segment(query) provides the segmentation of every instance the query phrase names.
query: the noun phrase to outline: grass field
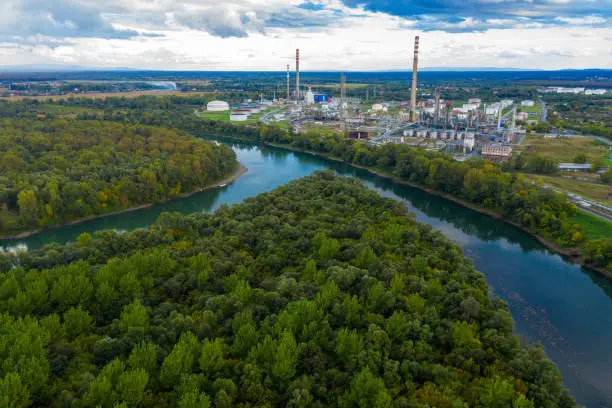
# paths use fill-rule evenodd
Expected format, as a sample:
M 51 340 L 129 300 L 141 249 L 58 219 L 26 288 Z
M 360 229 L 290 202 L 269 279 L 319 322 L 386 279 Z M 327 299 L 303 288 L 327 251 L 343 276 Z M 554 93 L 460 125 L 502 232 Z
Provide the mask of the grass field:
M 82 98 L 101 99 L 109 97 L 120 97 L 133 98 L 144 95 L 157 96 L 189 96 L 198 95 L 203 96 L 205 92 L 191 92 L 169 91 L 136 91 L 132 92 L 102 93 L 74 94 L 55 96 L 26 96 L 4 97 L 0 97 L 0 100 L 19 101 L 17 100 L 29 99 L 42 101 L 46 101 L 50 99 L 55 100 L 63 100 L 73 98 Z
M 587 238 L 590 240 L 603 239 L 612 237 L 612 223 L 585 212 L 580 211 L 577 216 L 570 218 L 571 221 L 581 225 L 586 234 Z
M 568 179 L 563 177 L 559 177 L 529 174 L 524 174 L 529 179 L 534 180 L 541 179 L 544 184 L 565 192 L 577 194 L 588 199 L 602 203 L 602 204 L 612 206 L 612 186 L 601 184 L 575 180 Z
M 542 105 L 537 104 L 532 107 L 528 106 L 519 106 L 519 110 L 520 112 L 531 113 L 535 113 L 536 117 L 529 117 L 530 121 L 535 119 L 540 120 L 542 115 L 541 106 Z
M 101 113 L 105 112 L 101 109 L 97 109 L 88 107 L 74 106 L 67 106 L 48 104 L 40 104 L 36 107 L 40 112 L 53 114 L 60 115 L 72 115 L 80 113 L 84 113 L 88 112 L 93 113 Z
M 218 121 L 226 122 L 230 122 L 230 111 L 224 112 L 209 112 L 205 111 L 203 112 L 199 112 L 198 114 L 201 118 Z M 242 122 L 234 122 L 240 124 L 250 124 L 257 123 L 266 111 L 262 111 L 260 113 L 249 116 L 247 120 Z
M 608 147 L 597 139 L 592 137 L 575 137 L 571 138 L 567 137 L 552 139 L 547 139 L 542 136 L 536 135 L 528 135 L 523 143 L 528 146 L 527 151 L 533 152 L 546 157 L 552 157 L 556 159 L 560 162 L 573 162 L 574 157 L 579 153 L 586 153 L 588 162 L 590 162 L 595 158 L 606 160 L 608 154 Z
M 205 119 L 213 120 L 218 121 L 224 121 L 229 122 L 230 111 L 222 112 L 209 112 L 205 111 L 203 112 L 199 112 L 198 115 L 199 116 Z

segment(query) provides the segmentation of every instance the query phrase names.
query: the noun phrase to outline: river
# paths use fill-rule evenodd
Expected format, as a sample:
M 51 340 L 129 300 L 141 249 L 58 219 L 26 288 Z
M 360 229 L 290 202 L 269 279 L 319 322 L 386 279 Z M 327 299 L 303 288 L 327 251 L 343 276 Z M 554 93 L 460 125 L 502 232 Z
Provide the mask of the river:
M 420 222 L 430 224 L 462 247 L 464 252 L 485 275 L 492 292 L 506 301 L 516 323 L 516 333 L 529 342 L 542 342 L 548 355 L 561 370 L 565 383 L 579 403 L 587 407 L 612 407 L 612 284 L 604 278 L 579 266 L 570 264 L 560 256 L 544 248 L 532 237 L 511 226 L 414 188 L 408 187 L 343 164 L 305 154 L 224 140 L 236 150 L 239 161 L 249 169 L 248 173 L 233 183 L 220 189 L 205 191 L 186 199 L 177 200 L 147 209 L 110 216 L 76 225 L 43 232 L 26 239 L 0 242 L 5 248 L 18 245 L 34 249 L 49 243 L 73 241 L 80 233 L 106 229 L 129 230 L 150 225 L 160 213 L 168 211 L 186 213 L 213 211 L 221 205 L 241 202 L 246 198 L 267 191 L 320 169 L 330 168 L 342 175 L 357 177 L 385 196 L 405 201 Z

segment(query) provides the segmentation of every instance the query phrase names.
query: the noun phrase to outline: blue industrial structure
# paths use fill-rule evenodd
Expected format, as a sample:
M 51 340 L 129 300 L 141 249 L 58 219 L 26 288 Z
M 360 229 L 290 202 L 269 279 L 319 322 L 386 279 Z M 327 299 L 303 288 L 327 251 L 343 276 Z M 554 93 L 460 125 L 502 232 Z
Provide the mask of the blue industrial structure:
M 317 103 L 324 103 L 329 102 L 329 98 L 328 94 L 315 94 L 314 97 L 314 102 Z

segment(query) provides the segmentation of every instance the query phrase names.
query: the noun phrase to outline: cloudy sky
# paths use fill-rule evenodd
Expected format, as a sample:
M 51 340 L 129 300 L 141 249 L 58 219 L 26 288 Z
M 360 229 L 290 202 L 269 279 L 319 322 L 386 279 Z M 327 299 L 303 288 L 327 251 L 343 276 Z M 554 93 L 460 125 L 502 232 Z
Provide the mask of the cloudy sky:
M 503 67 L 557 69 L 564 68 L 612 68 L 612 0 L 0 0 L 0 65 L 64 64 L 98 67 L 125 67 L 150 69 L 219 70 L 281 70 L 288 64 L 294 65 L 295 48 L 301 48 L 302 70 L 365 70 L 410 69 L 414 35 L 421 35 L 420 61 L 422 67 Z

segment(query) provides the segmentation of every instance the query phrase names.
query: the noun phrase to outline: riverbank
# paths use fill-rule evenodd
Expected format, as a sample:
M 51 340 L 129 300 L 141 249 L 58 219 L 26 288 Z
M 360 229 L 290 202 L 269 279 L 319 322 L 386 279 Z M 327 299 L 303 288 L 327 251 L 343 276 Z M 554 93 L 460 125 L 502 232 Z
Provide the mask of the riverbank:
M 489 209 L 483 208 L 474 204 L 456 197 L 433 190 L 424 186 L 400 179 L 391 174 L 375 170 L 367 167 L 344 161 L 344 160 L 317 152 L 300 149 L 290 146 L 266 142 L 258 142 L 261 144 L 294 152 L 309 154 L 313 156 L 333 161 L 366 171 L 379 177 L 385 178 L 397 183 L 421 190 L 433 195 L 455 203 L 474 211 L 504 222 L 513 226 L 535 238 L 539 243 L 548 249 L 569 259 L 572 263 L 580 265 L 591 270 L 599 273 L 612 281 L 612 272 L 601 268 L 595 267 L 584 262 L 579 249 L 570 249 L 564 248 L 536 233 L 524 226 Z M 258 143 L 249 139 L 224 135 L 218 135 L 215 137 L 220 137 L 253 143 Z
M 77 225 L 90 221 L 115 215 L 151 208 L 156 204 L 161 204 L 175 200 L 185 199 L 201 192 L 223 187 L 233 182 L 248 172 L 248 169 L 239 162 L 234 171 L 227 177 L 210 185 L 199 188 L 191 192 L 180 194 L 177 196 L 161 202 L 140 204 L 123 209 L 102 214 L 94 215 L 76 220 L 68 223 L 59 224 L 30 231 L 26 231 L 13 235 L 4 235 L 0 236 L 0 241 L 14 239 L 25 239 L 46 231 Z

